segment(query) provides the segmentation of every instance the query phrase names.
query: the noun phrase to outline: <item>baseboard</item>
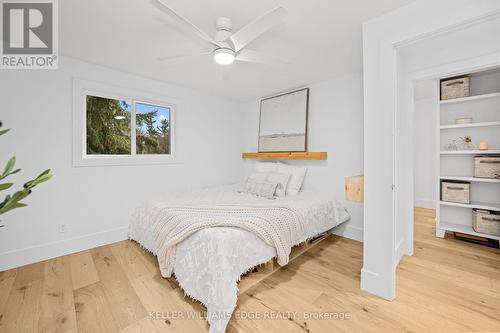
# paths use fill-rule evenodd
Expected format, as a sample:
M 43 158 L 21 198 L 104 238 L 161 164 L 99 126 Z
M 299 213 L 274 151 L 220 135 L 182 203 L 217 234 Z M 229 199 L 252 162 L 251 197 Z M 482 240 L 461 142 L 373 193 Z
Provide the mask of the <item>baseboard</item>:
M 361 271 L 361 289 L 375 295 L 391 301 L 395 299 L 395 281 L 393 278 L 392 280 L 382 276 L 380 274 L 367 270 L 364 267 Z
M 394 267 L 397 267 L 404 254 L 404 246 L 403 248 L 404 239 L 401 239 L 397 244 L 395 248 L 396 258 L 395 264 Z
M 414 202 L 414 206 L 417 207 L 425 208 L 430 209 L 435 209 L 436 207 L 436 201 L 429 200 L 423 199 L 415 199 Z
M 128 228 L 124 227 L 73 238 L 45 244 L 2 253 L 0 255 L 0 271 L 6 270 L 49 259 L 109 244 L 127 239 Z
M 348 224 L 349 222 L 345 223 L 344 223 L 337 227 L 333 228 L 331 232 L 336 235 L 344 237 L 361 242 L 363 242 L 363 229 L 358 227 L 352 226 Z

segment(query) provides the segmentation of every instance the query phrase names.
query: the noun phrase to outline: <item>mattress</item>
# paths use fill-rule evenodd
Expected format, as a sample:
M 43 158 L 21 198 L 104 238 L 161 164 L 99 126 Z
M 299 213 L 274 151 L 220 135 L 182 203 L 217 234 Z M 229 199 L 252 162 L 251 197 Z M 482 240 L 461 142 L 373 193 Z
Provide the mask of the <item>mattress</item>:
M 215 227 L 198 231 L 177 245 L 174 267 L 175 277 L 186 294 L 207 306 L 207 313 L 212 314 L 208 320 L 210 325 L 210 332 L 224 332 L 230 316 L 236 305 L 237 291 L 237 283 L 242 275 L 256 266 L 266 262 L 276 256 L 275 249 L 250 232 L 239 228 Z M 313 191 L 303 191 L 298 195 L 277 198 L 273 200 L 237 192 L 241 185 L 231 185 L 204 189 L 167 196 L 157 202 L 188 205 L 212 205 L 216 204 L 233 205 L 262 205 L 291 207 L 303 215 L 305 227 L 303 234 L 295 240 L 294 244 L 298 244 L 306 240 L 333 228 L 349 219 L 349 213 L 330 194 Z M 129 237 L 153 253 L 155 249 L 152 227 L 151 209 L 156 202 L 144 202 L 135 211 L 129 229 Z

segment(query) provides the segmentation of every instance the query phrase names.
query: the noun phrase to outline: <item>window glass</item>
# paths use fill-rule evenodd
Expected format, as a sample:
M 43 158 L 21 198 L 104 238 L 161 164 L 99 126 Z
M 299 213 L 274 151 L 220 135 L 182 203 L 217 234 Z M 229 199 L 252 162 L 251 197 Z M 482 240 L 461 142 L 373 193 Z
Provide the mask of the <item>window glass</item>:
M 127 155 L 131 154 L 131 105 L 126 101 L 87 95 L 86 98 L 86 151 L 88 155 Z
M 136 119 L 136 154 L 170 154 L 170 127 L 171 121 L 170 112 L 170 108 L 161 106 L 143 103 L 135 103 Z

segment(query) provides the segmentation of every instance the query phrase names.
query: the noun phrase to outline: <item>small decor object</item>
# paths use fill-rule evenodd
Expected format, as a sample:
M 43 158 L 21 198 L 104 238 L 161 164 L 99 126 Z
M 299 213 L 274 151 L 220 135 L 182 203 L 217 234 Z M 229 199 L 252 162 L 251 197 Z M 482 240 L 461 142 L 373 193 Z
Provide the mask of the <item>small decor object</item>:
M 455 120 L 455 124 L 469 124 L 473 122 L 473 118 L 469 117 L 461 117 L 463 118 L 458 118 Z
M 23 184 L 23 189 L 19 190 L 11 195 L 10 194 L 6 195 L 2 202 L 0 200 L 0 215 L 4 214 L 11 210 L 27 206 L 25 203 L 21 202 L 26 197 L 31 194 L 33 188 L 38 185 L 49 180 L 52 176 L 50 173 L 50 168 L 44 171 L 34 179 Z M 15 169 L 16 156 L 14 156 L 9 159 L 2 172 L 0 172 L 0 181 L 4 180 L 4 179 L 21 171 L 19 168 Z M 0 192 L 11 188 L 14 184 L 12 183 L 0 183 Z M 0 130 L 0 136 L 6 134 L 10 129 Z M 0 121 L 0 127 L 3 125 Z
M 481 178 L 500 179 L 500 156 L 474 156 L 474 177 Z
M 477 209 L 473 209 L 473 215 L 472 226 L 474 231 L 491 235 L 500 236 L 500 212 L 496 211 L 483 210 Z
M 487 142 L 483 141 L 481 143 L 480 141 L 479 148 L 481 150 L 487 150 L 489 149 L 488 144 Z
M 475 147 L 473 143 L 472 145 L 472 140 L 471 136 L 466 136 L 464 137 L 460 137 L 462 148 L 464 150 L 471 150 L 475 149 Z
M 308 103 L 309 89 L 306 88 L 277 96 L 261 100 L 259 135 L 259 152 L 306 152 L 307 123 Z
M 454 151 L 458 150 L 458 146 L 456 142 L 456 140 L 453 140 L 452 142 L 446 145 L 445 149 L 447 150 Z
M 467 76 L 461 76 L 463 77 L 458 77 L 446 79 L 441 80 L 441 100 L 445 100 L 466 97 L 470 96 L 470 78 Z
M 442 201 L 458 203 L 466 204 L 470 204 L 470 182 L 465 182 L 443 181 L 441 184 L 441 199 Z

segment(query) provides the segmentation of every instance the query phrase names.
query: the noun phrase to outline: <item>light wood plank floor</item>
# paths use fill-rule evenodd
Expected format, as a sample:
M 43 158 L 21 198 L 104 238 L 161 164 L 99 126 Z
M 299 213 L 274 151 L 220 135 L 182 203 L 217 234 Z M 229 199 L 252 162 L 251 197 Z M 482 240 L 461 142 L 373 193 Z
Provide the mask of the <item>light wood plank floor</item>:
M 454 240 L 450 237 L 439 239 L 434 236 L 433 210 L 415 209 L 415 256 L 404 258 L 397 271 L 397 299 L 390 303 L 359 290 L 362 248 L 360 243 L 339 237 L 331 237 L 240 296 L 237 311 L 238 317 L 230 321 L 228 332 L 445 332 L 498 331 L 500 327 L 500 250 Z M 110 245 L 30 265 L 0 273 L 0 332 L 207 332 L 207 323 L 203 320 L 186 319 L 187 315 L 202 316 L 205 308 L 185 297 L 175 282 L 160 278 L 155 258 L 142 250 L 133 242 L 125 241 Z M 344 320 L 311 318 L 322 315 L 349 317 Z M 160 319 L 150 319 L 151 311 L 162 311 Z M 250 320 L 251 315 L 265 317 L 257 320 Z

